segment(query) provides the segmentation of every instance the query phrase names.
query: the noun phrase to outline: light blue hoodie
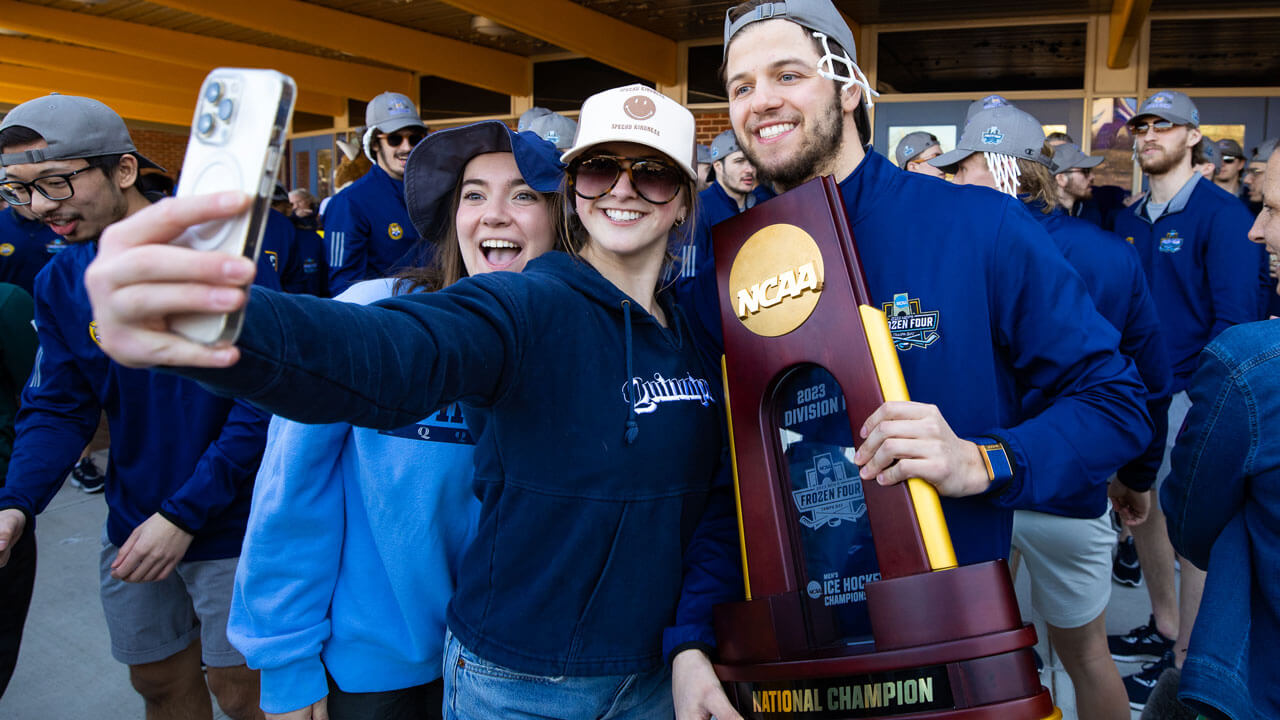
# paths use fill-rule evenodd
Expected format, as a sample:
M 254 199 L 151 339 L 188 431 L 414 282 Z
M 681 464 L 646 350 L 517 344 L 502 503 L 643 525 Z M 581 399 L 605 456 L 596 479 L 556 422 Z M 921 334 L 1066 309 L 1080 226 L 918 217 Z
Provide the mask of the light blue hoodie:
M 255 490 L 228 623 L 228 638 L 245 656 L 250 667 L 262 670 L 261 706 L 266 712 L 281 713 L 310 705 L 328 693 L 325 669 L 346 692 L 388 691 L 422 684 L 440 677 L 446 607 L 452 595 L 459 557 L 474 535 L 479 505 L 471 488 L 473 443 L 456 405 L 417 423 L 390 432 L 353 427 L 347 424 L 305 425 L 273 417 Z M 358 283 L 337 299 L 364 305 L 392 296 L 392 279 Z

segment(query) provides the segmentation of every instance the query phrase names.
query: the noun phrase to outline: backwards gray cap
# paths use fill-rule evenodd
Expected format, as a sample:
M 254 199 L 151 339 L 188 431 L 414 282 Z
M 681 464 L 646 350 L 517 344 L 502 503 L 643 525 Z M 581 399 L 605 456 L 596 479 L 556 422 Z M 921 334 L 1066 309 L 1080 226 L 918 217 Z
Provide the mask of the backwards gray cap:
M 872 106 L 872 95 L 879 95 L 870 88 L 869 84 L 854 60 L 856 56 L 856 47 L 853 33 L 843 16 L 830 0 L 784 0 L 780 2 L 766 2 L 752 9 L 736 19 L 731 19 L 732 7 L 726 12 L 723 36 L 722 63 L 725 59 L 733 36 L 752 23 L 772 19 L 785 19 L 811 31 L 821 42 L 825 53 L 818 63 L 819 75 L 844 83 L 845 89 L 855 84 L 863 88 L 863 102 L 868 106 Z M 831 52 L 827 44 L 827 38 L 833 39 L 846 51 L 842 57 Z M 848 76 L 837 75 L 834 66 L 836 62 L 847 65 Z
M 714 138 L 711 144 L 711 157 L 713 162 L 721 160 L 736 152 L 741 150 L 733 130 L 729 129 L 724 131 Z
M 1045 139 L 1043 129 L 1038 120 L 1022 110 L 1007 105 L 981 111 L 974 115 L 965 129 L 955 149 L 929 160 L 930 164 L 952 174 L 960 162 L 975 152 L 994 153 L 1038 162 L 1048 167 L 1053 167 L 1042 151 Z
M 68 159 L 97 157 L 129 153 L 137 157 L 140 168 L 163 168 L 139 153 L 121 117 L 108 106 L 97 100 L 77 96 L 52 94 L 25 102 L 12 109 L 0 124 L 0 130 L 17 126 L 25 127 L 39 134 L 47 144 L 47 148 L 0 155 L 0 166 Z
M 978 113 L 984 110 L 989 110 L 998 107 L 1013 107 L 1013 104 L 1002 96 L 997 94 L 993 94 L 974 101 L 967 108 L 965 120 L 966 127 L 974 116 Z
M 562 152 L 572 147 L 577 130 L 577 122 L 558 113 L 548 111 L 531 119 L 526 129 L 517 131 L 527 131 L 532 132 L 555 145 Z
M 1050 167 L 1055 175 L 1067 172 L 1073 169 L 1092 169 L 1105 161 L 1105 157 L 1088 155 L 1081 150 L 1079 146 L 1073 143 L 1064 143 L 1055 147 Z
M 1205 160 L 1213 164 L 1216 172 L 1221 170 L 1223 163 L 1223 157 L 1217 144 L 1206 137 L 1202 137 L 1198 145 Z
M 1177 91 L 1160 91 L 1147 98 L 1128 123 L 1132 125 L 1143 116 L 1154 116 L 1177 124 L 1198 127 L 1200 123 L 1200 118 L 1197 107 L 1187 95 Z
M 1259 145 L 1250 161 L 1253 162 L 1267 162 L 1280 142 L 1280 138 L 1270 138 L 1265 140 Z
M 712 157 L 711 150 L 707 145 L 700 143 L 696 145 L 696 162 L 699 164 L 709 164 L 713 163 L 715 158 Z
M 384 133 L 391 133 L 403 128 L 412 126 L 427 129 L 420 118 L 416 107 L 412 101 L 404 95 L 392 92 L 385 92 L 371 99 L 366 108 L 365 125 Z
M 915 131 L 904 136 L 899 142 L 895 150 L 895 157 L 898 167 L 905 169 L 907 163 L 930 147 L 939 146 L 939 142 L 933 134 L 922 131 Z

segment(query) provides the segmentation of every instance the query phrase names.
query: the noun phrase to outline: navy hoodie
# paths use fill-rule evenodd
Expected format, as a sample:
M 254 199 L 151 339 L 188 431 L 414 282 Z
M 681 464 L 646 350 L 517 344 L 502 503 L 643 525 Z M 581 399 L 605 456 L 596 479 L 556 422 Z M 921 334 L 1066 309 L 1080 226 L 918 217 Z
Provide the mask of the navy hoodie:
M 389 277 L 401 264 L 401 260 L 415 245 L 419 237 L 407 211 L 403 181 L 394 179 L 376 163 L 366 174 L 332 197 L 327 206 L 324 221 L 325 239 L 328 246 L 329 296 L 336 296 L 352 284 L 367 279 Z
M 229 370 L 180 369 L 221 392 L 236 393 L 282 416 L 308 423 L 345 421 L 375 428 L 398 428 L 459 400 L 476 441 L 474 487 L 482 506 L 476 539 L 464 555 L 447 624 L 464 645 L 490 662 L 531 674 L 584 676 L 632 673 L 661 666 L 665 651 L 690 642 L 711 644 L 710 605 L 742 594 L 735 519 L 724 461 L 723 413 L 716 369 L 703 365 L 676 306 L 662 298 L 670 327 L 664 327 L 586 263 L 554 251 L 530 262 L 523 273 L 494 273 L 470 277 L 436 293 L 403 296 L 367 307 L 255 291 L 240 341 L 241 361 Z
M 1049 234 L 1068 262 L 1081 277 L 1098 311 L 1120 334 L 1120 352 L 1133 360 L 1147 390 L 1147 403 L 1155 428 L 1155 435 L 1144 454 L 1117 471 L 1118 478 L 1133 490 L 1144 491 L 1151 487 L 1164 454 L 1167 435 L 1167 413 L 1172 377 L 1168 355 L 1160 328 L 1160 322 L 1136 250 L 1118 236 L 1082 219 L 1069 216 L 1060 208 L 1048 213 L 1042 212 L 1043 204 L 1033 203 L 1027 207 Z M 1028 403 L 1033 407 L 1044 399 L 1036 389 L 1028 395 Z M 1105 495 L 1098 495 L 1098 514 L 1104 511 L 1106 503 Z
M 912 400 L 935 404 L 956 434 L 979 443 L 997 439 L 1008 449 L 1014 472 L 1011 481 L 992 485 L 984 495 L 941 500 L 959 563 L 968 564 L 1009 556 L 1013 508 L 1080 517 L 1096 516 L 1093 486 L 1100 486 L 1121 465 L 1140 455 L 1152 438 L 1152 424 L 1145 407 L 1146 392 L 1132 362 L 1118 352 L 1119 334 L 1096 310 L 1083 283 L 1019 200 L 985 188 L 954 185 L 898 169 L 868 146 L 864 161 L 839 185 L 874 304 L 890 317 L 893 338 Z M 700 274 L 681 302 L 718 303 L 715 273 Z M 1033 417 L 1023 410 L 1024 397 L 1034 387 L 1046 398 L 1046 407 Z M 721 337 L 718 322 L 707 330 Z
M 1173 371 L 1173 393 L 1186 389 L 1203 348 L 1228 326 L 1261 319 L 1260 288 L 1266 275 L 1265 252 L 1247 238 L 1253 219 L 1235 197 L 1195 173 L 1173 198 L 1164 213 L 1153 224 L 1147 217 L 1148 197 L 1123 210 L 1116 219 L 1115 231 L 1136 247 L 1158 311 Z
M 108 359 L 97 344 L 97 333 L 82 276 L 98 250 L 96 241 L 68 246 L 36 278 L 35 316 L 40 344 L 35 368 L 24 390 L 16 423 L 17 437 L 5 487 L 0 490 L 0 509 L 18 508 L 28 516 L 28 532 L 33 531 L 33 517 L 48 505 L 98 426 L 101 411 L 106 411 L 111 435 L 111 454 L 106 473 L 107 535 L 113 545 L 121 546 L 137 526 L 157 512 L 195 536 L 183 560 L 216 559 L 239 556 L 257 467 L 262 455 L 269 416 L 248 405 L 215 396 L 189 380 L 163 373 L 127 368 Z M 276 284 L 265 259 L 259 262 L 258 279 L 269 287 Z

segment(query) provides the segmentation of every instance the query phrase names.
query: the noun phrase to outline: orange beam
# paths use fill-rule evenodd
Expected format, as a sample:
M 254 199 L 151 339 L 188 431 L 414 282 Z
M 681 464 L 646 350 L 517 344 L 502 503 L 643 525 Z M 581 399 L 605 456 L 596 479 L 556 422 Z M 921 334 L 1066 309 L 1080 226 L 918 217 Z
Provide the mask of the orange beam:
M 443 0 L 448 4 L 490 19 L 502 25 L 658 84 L 676 85 L 678 81 L 677 58 L 677 45 L 675 41 L 567 0 L 540 0 L 536 2 L 512 2 L 508 0 Z
M 57 10 L 10 0 L 0 0 L 0 17 L 5 28 L 33 35 L 196 68 L 206 72 L 218 66 L 232 66 L 273 68 L 290 75 L 303 87 L 344 97 L 367 98 L 390 89 L 416 98 L 418 93 L 410 73 L 212 38 L 68 11 Z
M 0 36 L 0 60 L 20 65 L 33 64 L 47 70 L 60 70 L 68 74 L 102 78 L 108 81 L 126 79 L 132 83 L 187 93 L 185 104 L 193 107 L 205 73 L 191 67 L 119 53 L 16 37 Z M 340 116 L 346 112 L 346 100 L 341 97 L 321 93 L 300 91 L 296 106 L 299 110 L 323 115 Z
M 1114 0 L 1110 20 L 1110 31 L 1107 60 L 1107 66 L 1115 70 L 1128 67 L 1133 49 L 1140 35 L 1153 0 Z
M 429 75 L 434 75 L 509 95 L 532 95 L 531 61 L 527 58 L 313 4 L 294 0 L 150 0 L 155 4 L 321 46 Z
M 189 126 L 192 118 L 192 108 L 182 108 L 163 105 L 127 98 L 116 98 L 96 93 L 94 97 L 108 105 L 124 118 L 180 126 Z M 0 80 L 0 102 L 10 103 L 15 105 L 48 93 L 50 88 L 40 88 L 14 83 L 7 77 Z

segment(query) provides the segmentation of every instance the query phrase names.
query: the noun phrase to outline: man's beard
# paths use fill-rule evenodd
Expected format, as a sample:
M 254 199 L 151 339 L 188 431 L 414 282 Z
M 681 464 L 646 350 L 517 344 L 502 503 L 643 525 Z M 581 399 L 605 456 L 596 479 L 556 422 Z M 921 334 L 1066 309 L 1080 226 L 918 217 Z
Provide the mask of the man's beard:
M 1139 164 L 1143 171 L 1152 175 L 1163 175 L 1186 161 L 1190 149 L 1185 146 L 1179 146 L 1181 151 L 1174 154 L 1164 151 L 1150 158 L 1139 153 Z
M 818 174 L 824 163 L 828 163 L 836 157 L 842 145 L 842 110 L 838 95 L 833 92 L 829 105 L 820 112 L 812 128 L 812 133 L 798 152 L 788 157 L 780 158 L 776 167 L 770 167 L 754 152 L 750 144 L 742 149 L 755 167 L 757 183 L 773 186 L 781 190 L 793 188 Z

